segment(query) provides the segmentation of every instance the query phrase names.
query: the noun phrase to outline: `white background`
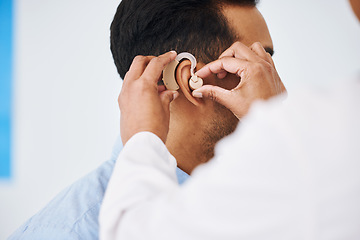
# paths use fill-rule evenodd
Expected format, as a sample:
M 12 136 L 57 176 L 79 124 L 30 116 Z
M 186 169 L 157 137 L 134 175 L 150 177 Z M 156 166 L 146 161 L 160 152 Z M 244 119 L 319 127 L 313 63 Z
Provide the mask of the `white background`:
M 27 219 L 39 210 L 62 189 L 110 158 L 112 146 L 119 132 L 119 112 L 117 106 L 117 98 L 121 85 L 109 49 L 109 27 L 119 1 L 109 0 L 105 1 L 87 0 L 70 1 L 40 0 L 17 0 L 15 4 L 15 62 L 13 142 L 13 175 L 11 180 L 0 181 L 0 239 L 4 239 Z M 360 70 L 360 25 L 352 14 L 347 1 L 331 0 L 305 0 L 301 1 L 263 0 L 259 7 L 268 23 L 275 47 L 275 61 L 279 72 L 290 93 L 301 83 L 323 85 L 336 81 L 341 85 L 346 77 L 354 75 Z

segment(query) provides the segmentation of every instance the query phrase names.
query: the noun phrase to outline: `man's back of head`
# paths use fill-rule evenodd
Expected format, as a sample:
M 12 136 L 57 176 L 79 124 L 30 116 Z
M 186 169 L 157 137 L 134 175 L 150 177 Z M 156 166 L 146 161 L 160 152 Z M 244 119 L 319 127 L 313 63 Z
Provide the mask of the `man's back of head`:
M 168 51 L 173 50 L 180 52 L 190 52 L 195 55 L 198 60 L 207 63 L 214 60 L 227 48 L 236 40 L 236 35 L 228 25 L 225 17 L 222 13 L 221 8 L 225 5 L 234 4 L 244 6 L 256 6 L 256 0 L 165 0 L 123 0 L 119 6 L 111 26 L 111 49 L 117 69 L 122 79 L 128 70 L 133 59 L 137 55 L 152 55 L 156 56 Z

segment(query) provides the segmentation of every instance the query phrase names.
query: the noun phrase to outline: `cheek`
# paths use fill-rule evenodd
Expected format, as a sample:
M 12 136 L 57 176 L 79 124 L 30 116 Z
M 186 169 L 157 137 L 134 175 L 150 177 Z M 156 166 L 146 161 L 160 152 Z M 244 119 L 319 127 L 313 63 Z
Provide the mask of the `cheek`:
M 217 119 L 223 123 L 223 125 L 227 126 L 230 131 L 233 131 L 234 129 L 237 125 L 239 121 L 239 119 L 228 109 L 222 105 L 218 103 L 214 103 L 214 108 L 216 116 L 217 114 Z M 231 129 L 233 130 L 230 130 Z
M 215 103 L 212 114 L 214 115 L 212 117 L 208 119 L 208 121 L 206 125 L 205 134 L 209 141 L 213 146 L 221 139 L 226 136 L 230 134 L 235 130 L 237 125 L 239 121 L 238 120 L 232 113 L 232 112 L 227 109 L 219 104 Z
M 220 79 L 216 78 L 216 85 L 220 87 L 225 89 L 230 90 L 234 88 L 239 84 L 240 80 L 241 79 L 237 76 L 233 74 L 228 74 L 224 79 Z

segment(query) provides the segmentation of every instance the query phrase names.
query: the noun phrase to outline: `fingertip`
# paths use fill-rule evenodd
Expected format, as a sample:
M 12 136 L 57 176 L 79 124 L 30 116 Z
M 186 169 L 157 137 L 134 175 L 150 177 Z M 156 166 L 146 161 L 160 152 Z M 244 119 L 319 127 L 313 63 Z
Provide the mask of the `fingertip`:
M 202 68 L 195 73 L 195 75 L 201 78 L 205 78 L 206 76 L 205 72 L 206 74 L 206 68 L 204 67 Z
M 166 90 L 166 87 L 163 85 L 159 85 L 157 86 L 158 88 L 158 92 L 160 93 Z
M 198 91 L 193 91 L 192 93 L 193 97 L 198 98 L 203 98 L 203 96 L 202 92 Z
M 170 56 L 170 60 L 172 61 L 176 58 L 177 54 L 178 53 L 174 50 L 169 51 L 168 53 Z
M 172 50 L 171 52 L 170 50 L 171 55 L 170 59 L 171 61 L 175 60 L 175 59 L 177 56 L 178 55 L 176 51 Z
M 176 91 L 174 91 L 173 94 L 173 100 L 175 100 L 179 95 L 180 94 Z
M 162 59 L 166 59 L 171 61 L 175 59 L 177 55 L 177 52 L 173 50 L 166 52 L 158 56 L 158 57 Z
M 200 69 L 195 72 L 195 75 L 199 76 L 199 72 L 201 75 L 203 68 Z
M 217 74 L 217 78 L 222 79 L 224 79 L 226 77 L 227 73 L 228 72 L 223 71 L 225 72 L 221 72 Z

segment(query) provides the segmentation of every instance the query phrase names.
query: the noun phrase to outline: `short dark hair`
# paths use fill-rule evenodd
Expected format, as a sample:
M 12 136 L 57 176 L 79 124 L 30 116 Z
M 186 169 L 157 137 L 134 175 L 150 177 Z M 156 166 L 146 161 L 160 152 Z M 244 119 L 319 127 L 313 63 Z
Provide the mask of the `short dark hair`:
M 214 60 L 227 48 L 235 41 L 236 36 L 229 26 L 226 19 L 221 10 L 222 5 L 229 5 L 256 6 L 257 0 L 122 0 L 118 7 L 111 26 L 111 49 L 116 67 L 119 74 L 123 79 L 131 64 L 133 59 L 137 55 L 152 55 L 156 56 L 171 50 L 177 51 L 178 53 L 186 51 L 192 53 L 200 61 L 207 63 Z

